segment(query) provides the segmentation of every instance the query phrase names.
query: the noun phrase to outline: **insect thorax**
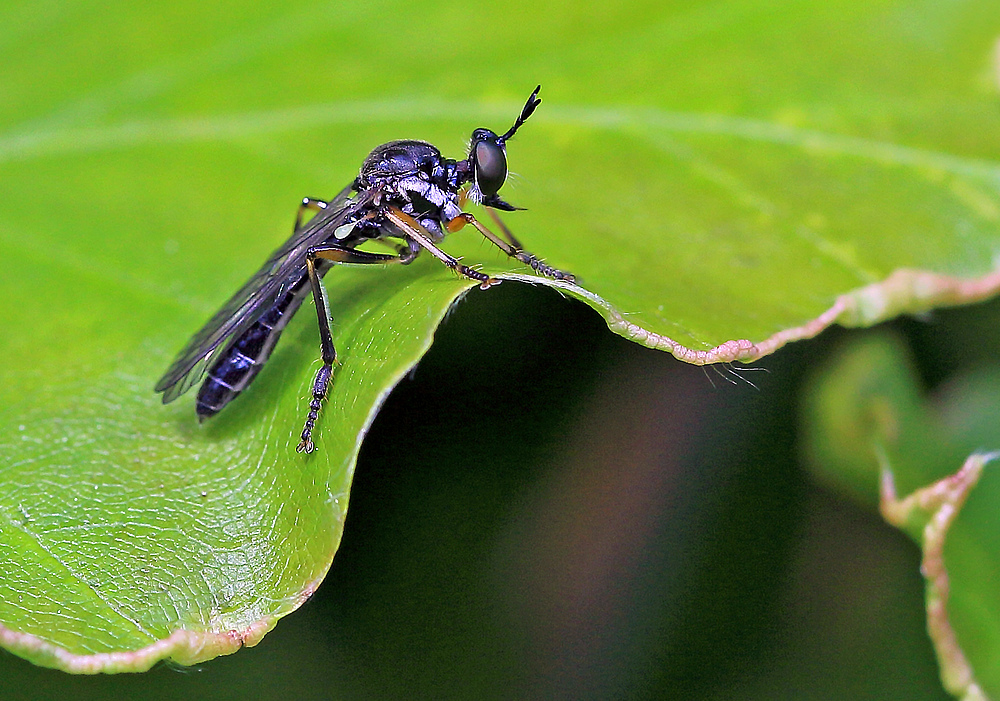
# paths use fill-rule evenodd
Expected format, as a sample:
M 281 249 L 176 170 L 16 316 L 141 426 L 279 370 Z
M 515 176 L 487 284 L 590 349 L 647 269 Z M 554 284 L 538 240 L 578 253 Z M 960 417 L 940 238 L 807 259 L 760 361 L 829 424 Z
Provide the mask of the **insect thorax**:
M 360 191 L 376 188 L 383 192 L 383 198 L 417 219 L 435 234 L 441 233 L 439 222 L 447 223 L 461 212 L 458 203 L 458 185 L 454 172 L 454 162 L 444 159 L 439 150 L 430 143 L 416 140 L 400 140 L 386 143 L 374 149 L 363 162 L 355 187 Z

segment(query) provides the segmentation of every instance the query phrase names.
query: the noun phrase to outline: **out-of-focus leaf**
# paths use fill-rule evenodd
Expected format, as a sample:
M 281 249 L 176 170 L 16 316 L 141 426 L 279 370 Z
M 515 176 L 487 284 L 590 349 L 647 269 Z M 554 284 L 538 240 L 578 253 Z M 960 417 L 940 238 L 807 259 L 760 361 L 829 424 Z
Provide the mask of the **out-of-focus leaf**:
M 995 516 L 1000 508 L 1000 476 L 991 462 L 1000 443 L 1000 372 L 995 368 L 979 371 L 954 381 L 932 402 L 924 398 L 905 350 L 890 337 L 880 336 L 853 344 L 822 371 L 806 407 L 807 448 L 815 474 L 822 482 L 874 508 L 878 505 L 886 519 L 912 536 L 923 550 L 922 572 L 927 580 L 927 625 L 937 652 L 946 689 L 964 699 L 994 698 L 1000 689 L 996 660 L 1000 659 L 1000 600 L 995 584 L 1000 568 L 1000 524 Z

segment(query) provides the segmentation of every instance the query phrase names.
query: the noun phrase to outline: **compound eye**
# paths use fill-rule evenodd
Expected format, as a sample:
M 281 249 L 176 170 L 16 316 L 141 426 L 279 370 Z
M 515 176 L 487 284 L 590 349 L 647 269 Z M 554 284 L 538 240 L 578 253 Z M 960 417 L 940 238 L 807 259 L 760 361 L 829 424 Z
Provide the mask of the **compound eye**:
M 494 140 L 483 140 L 475 144 L 473 151 L 475 170 L 476 185 L 483 196 L 490 197 L 495 196 L 504 183 L 507 175 L 507 162 L 503 146 Z

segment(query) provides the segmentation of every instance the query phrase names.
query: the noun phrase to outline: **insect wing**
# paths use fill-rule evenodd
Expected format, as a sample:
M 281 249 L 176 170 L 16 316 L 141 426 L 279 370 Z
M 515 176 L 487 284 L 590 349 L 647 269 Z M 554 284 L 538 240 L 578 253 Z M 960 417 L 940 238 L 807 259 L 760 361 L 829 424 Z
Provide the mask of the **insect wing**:
M 247 281 L 187 344 L 155 387 L 155 391 L 163 393 L 163 403 L 169 403 L 199 382 L 211 364 L 230 342 L 258 320 L 288 289 L 306 274 L 306 254 L 309 249 L 325 240 L 358 208 L 370 201 L 372 194 L 364 193 L 355 200 L 350 200 L 351 190 L 348 186 L 320 212 L 299 229 L 271 255 L 258 272 Z

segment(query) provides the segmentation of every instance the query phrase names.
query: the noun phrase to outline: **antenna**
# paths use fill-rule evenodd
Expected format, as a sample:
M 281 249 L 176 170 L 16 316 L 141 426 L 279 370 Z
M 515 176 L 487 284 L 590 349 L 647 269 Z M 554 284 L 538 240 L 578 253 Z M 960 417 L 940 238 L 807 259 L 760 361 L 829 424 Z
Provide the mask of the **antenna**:
M 499 137 L 498 141 L 502 144 L 513 136 L 516 132 L 532 114 L 541 101 L 537 96 L 540 89 L 540 85 L 538 85 L 529 97 L 523 108 L 521 113 L 513 125 L 504 135 Z

